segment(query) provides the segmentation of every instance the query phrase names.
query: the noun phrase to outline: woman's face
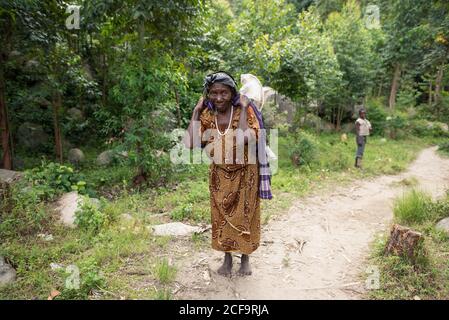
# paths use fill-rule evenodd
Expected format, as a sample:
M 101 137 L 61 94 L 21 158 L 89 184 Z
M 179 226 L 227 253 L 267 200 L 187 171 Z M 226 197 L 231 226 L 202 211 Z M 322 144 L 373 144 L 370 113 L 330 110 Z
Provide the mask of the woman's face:
M 232 92 L 230 88 L 226 85 L 221 84 L 219 83 L 215 83 L 210 87 L 208 97 L 210 101 L 214 104 L 218 112 L 223 112 L 227 110 L 227 108 L 231 107 L 232 96 Z

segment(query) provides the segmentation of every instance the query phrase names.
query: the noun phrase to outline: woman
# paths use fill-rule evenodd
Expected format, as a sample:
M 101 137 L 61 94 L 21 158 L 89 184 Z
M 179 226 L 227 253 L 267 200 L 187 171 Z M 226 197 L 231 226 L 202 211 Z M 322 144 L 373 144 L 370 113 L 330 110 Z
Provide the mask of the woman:
M 206 76 L 203 95 L 194 109 L 192 117 L 184 142 L 187 148 L 195 147 L 193 141 L 201 141 L 201 146 L 206 148 L 213 159 L 209 169 L 209 184 L 211 207 L 212 237 L 212 249 L 225 252 L 224 263 L 217 271 L 221 275 L 230 276 L 232 269 L 232 257 L 231 252 L 241 252 L 241 264 L 238 275 L 251 275 L 249 255 L 258 248 L 260 240 L 260 203 L 258 191 L 259 183 L 259 169 L 257 161 L 248 161 L 252 158 L 248 151 L 256 152 L 248 146 L 254 146 L 258 138 L 260 125 L 248 98 L 238 95 L 236 83 L 231 76 L 223 72 L 219 72 Z M 236 129 L 248 130 L 244 138 L 233 139 Z M 243 148 L 243 160 L 239 156 L 239 148 Z M 231 149 L 226 141 L 230 141 Z

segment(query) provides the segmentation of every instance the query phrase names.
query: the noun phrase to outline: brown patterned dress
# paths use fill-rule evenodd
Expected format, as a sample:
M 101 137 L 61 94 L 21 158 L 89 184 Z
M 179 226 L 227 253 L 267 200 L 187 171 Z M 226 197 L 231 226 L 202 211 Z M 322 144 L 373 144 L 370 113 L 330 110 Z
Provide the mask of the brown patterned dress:
M 260 240 L 260 200 L 258 196 L 259 176 L 259 171 L 257 162 L 248 163 L 248 144 L 244 149 L 244 161 L 239 163 L 236 157 L 236 145 L 231 133 L 224 136 L 211 135 L 206 141 L 206 149 L 210 157 L 214 156 L 213 148 L 218 143 L 222 148 L 222 161 L 220 165 L 212 161 L 209 170 L 209 184 L 211 207 L 212 237 L 212 249 L 228 252 L 237 252 L 248 255 L 258 248 Z M 205 108 L 200 117 L 202 134 L 208 129 L 216 129 L 214 113 Z M 253 110 L 248 108 L 247 120 L 249 128 L 253 128 L 257 140 L 259 125 Z M 232 122 L 232 129 L 237 129 L 239 121 L 241 108 L 235 106 Z M 225 152 L 226 138 L 232 146 L 232 154 Z M 234 160 L 232 164 L 224 163 L 230 157 Z

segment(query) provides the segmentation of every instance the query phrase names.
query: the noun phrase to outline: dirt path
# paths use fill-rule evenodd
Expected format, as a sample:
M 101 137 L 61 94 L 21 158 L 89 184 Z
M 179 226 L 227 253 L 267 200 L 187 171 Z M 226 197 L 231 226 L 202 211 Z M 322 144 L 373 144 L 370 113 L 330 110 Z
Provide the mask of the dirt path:
M 449 160 L 437 156 L 435 148 L 429 148 L 422 151 L 415 162 L 404 173 L 393 176 L 382 176 L 368 181 L 356 182 L 349 187 L 336 188 L 329 194 L 312 196 L 296 201 L 287 213 L 279 216 L 263 228 L 261 246 L 251 257 L 253 275 L 248 277 L 239 277 L 234 275 L 239 265 L 238 258 L 234 257 L 234 269 L 232 278 L 222 277 L 215 272 L 222 260 L 222 253 L 209 249 L 196 253 L 185 261 L 178 274 L 177 281 L 179 288 L 175 295 L 175 299 L 361 299 L 366 291 L 365 286 L 366 259 L 369 252 L 369 246 L 378 234 L 388 230 L 392 217 L 392 200 L 403 193 L 404 187 L 400 181 L 414 177 L 419 183 L 419 188 L 430 193 L 435 197 L 442 196 L 449 187 Z M 299 249 L 301 241 L 307 241 L 300 251 Z

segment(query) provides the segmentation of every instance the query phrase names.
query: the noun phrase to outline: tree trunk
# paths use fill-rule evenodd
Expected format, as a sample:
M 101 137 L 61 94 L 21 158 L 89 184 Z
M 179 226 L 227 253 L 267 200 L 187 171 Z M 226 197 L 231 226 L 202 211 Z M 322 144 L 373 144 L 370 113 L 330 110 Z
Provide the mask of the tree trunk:
M 386 245 L 385 250 L 385 254 L 391 254 L 401 256 L 405 256 L 409 258 L 412 262 L 415 262 L 418 252 L 419 245 L 423 238 L 422 234 L 418 232 L 414 231 L 409 228 L 396 224 L 394 224 L 391 230 L 390 234 L 390 238 Z
M 432 82 L 429 78 L 429 87 L 428 100 L 428 104 L 430 108 L 432 104 Z
M 435 82 L 434 101 L 437 105 L 441 97 L 441 92 L 442 82 L 443 76 L 444 64 L 441 64 L 438 69 L 436 78 Z
M 106 55 L 104 52 L 102 55 L 102 81 L 102 105 L 105 109 L 107 106 L 107 70 L 106 59 Z
M 181 127 L 181 110 L 180 105 L 179 94 L 176 88 L 176 86 L 173 87 L 173 88 L 175 95 L 176 102 L 177 108 L 177 126 L 180 127 Z
M 4 168 L 9 170 L 13 170 L 12 151 L 12 139 L 9 127 L 8 109 L 6 103 L 6 84 L 4 74 L 4 67 L 7 61 L 7 58 L 11 50 L 12 30 L 12 21 L 6 14 L 5 24 L 1 24 L 3 34 L 2 36 L 3 42 L 0 51 L 0 127 L 1 143 L 3 154 L 0 165 Z
M 395 70 L 392 82 L 390 95 L 389 102 L 389 106 L 392 110 L 395 107 L 397 90 L 398 88 L 398 84 L 401 74 L 401 68 L 400 64 L 396 64 L 395 69 Z
M 53 102 L 53 121 L 54 125 L 55 145 L 55 149 L 56 157 L 58 162 L 62 163 L 63 161 L 62 143 L 60 126 L 59 119 L 59 113 L 61 108 L 62 102 L 61 94 L 58 90 L 54 93 Z
M 4 64 L 3 54 L 0 53 L 2 55 L 0 63 L 0 120 L 1 142 L 2 148 L 3 150 L 2 167 L 11 171 L 13 167 L 12 160 L 12 151 L 10 142 L 10 138 L 9 121 L 7 108 L 6 103 L 6 88 L 4 76 L 4 72 L 3 68 Z

